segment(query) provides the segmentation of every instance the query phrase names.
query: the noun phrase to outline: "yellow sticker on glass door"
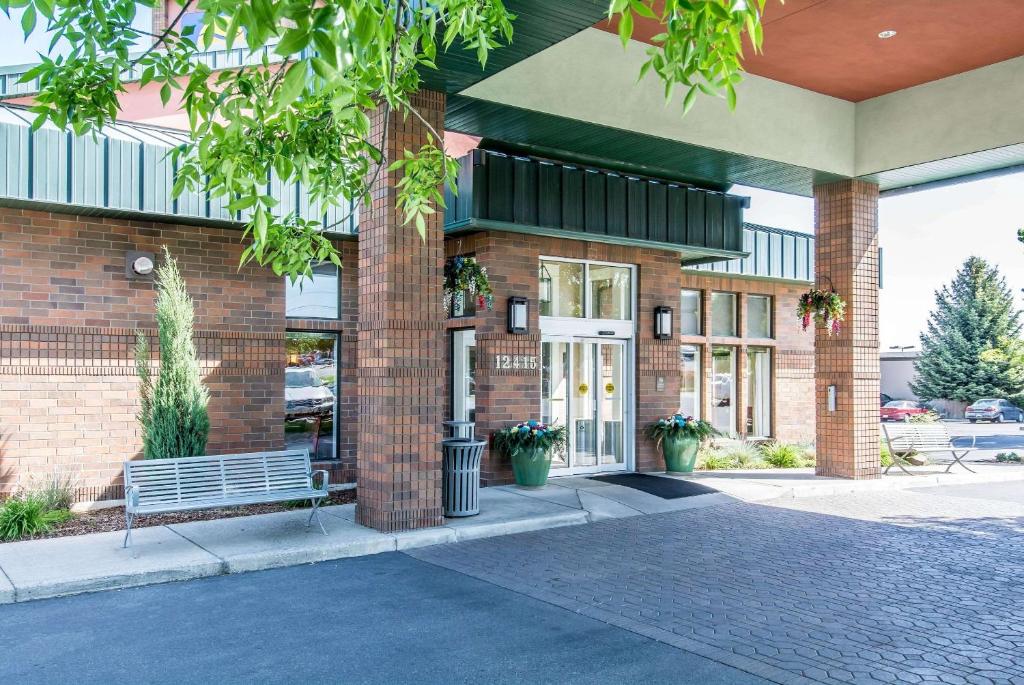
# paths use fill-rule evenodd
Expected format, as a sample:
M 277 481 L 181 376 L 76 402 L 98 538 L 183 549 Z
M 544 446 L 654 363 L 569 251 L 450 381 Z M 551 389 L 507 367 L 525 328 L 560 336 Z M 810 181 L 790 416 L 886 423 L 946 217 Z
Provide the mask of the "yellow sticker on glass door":
M 607 383 L 605 386 L 605 390 L 606 394 L 610 395 L 614 393 L 615 391 L 615 385 L 611 383 Z
M 586 395 L 589 391 L 589 385 L 585 383 L 581 383 L 578 387 L 578 393 L 581 395 Z

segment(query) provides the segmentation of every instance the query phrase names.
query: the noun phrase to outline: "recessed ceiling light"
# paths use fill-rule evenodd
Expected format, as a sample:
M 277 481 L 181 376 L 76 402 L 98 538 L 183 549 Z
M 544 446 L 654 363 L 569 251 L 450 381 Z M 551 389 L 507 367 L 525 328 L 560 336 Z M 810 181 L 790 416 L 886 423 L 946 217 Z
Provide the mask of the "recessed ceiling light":
M 887 39 L 896 36 L 897 32 L 891 29 L 889 30 L 884 30 L 878 33 L 878 37 L 881 39 Z

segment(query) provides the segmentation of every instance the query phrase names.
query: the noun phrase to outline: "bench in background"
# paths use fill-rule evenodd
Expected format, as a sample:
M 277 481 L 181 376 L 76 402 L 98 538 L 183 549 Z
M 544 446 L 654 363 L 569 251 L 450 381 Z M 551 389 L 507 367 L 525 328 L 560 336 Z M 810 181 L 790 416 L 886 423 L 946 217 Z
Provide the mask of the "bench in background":
M 885 475 L 895 465 L 899 466 L 906 474 L 913 475 L 904 465 L 906 461 L 905 456 L 913 452 L 925 454 L 947 452 L 952 455 L 953 460 L 946 469 L 947 474 L 956 463 L 974 474 L 974 471 L 961 461 L 976 446 L 976 437 L 972 438 L 972 445 L 968 448 L 959 448 L 954 446 L 945 424 L 941 423 L 907 423 L 890 425 L 882 424 L 882 426 L 893 463 L 884 470 Z
M 312 507 L 307 528 L 315 517 L 323 533 L 327 534 L 319 514 L 319 506 L 328 493 L 329 473 L 323 470 L 312 471 L 308 449 L 287 451 L 130 461 L 124 463 L 126 523 L 125 548 L 131 543 L 131 529 L 136 516 L 143 515 L 309 499 Z

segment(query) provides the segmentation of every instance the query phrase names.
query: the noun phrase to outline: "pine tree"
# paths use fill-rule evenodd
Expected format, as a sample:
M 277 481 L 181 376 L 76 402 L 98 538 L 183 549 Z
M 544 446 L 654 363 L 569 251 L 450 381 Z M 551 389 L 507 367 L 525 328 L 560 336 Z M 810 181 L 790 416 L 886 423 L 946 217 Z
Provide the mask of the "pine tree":
M 175 262 L 165 246 L 164 262 L 156 271 L 156 314 L 161 357 L 155 381 L 150 371 L 149 344 L 144 334 L 137 332 L 136 352 L 136 367 L 140 382 L 140 411 L 138 418 L 142 427 L 144 457 L 148 459 L 196 456 L 205 454 L 210 424 L 207 411 L 208 393 L 202 383 L 196 348 L 193 339 L 194 307 Z
M 915 365 L 916 377 L 910 388 L 923 400 L 942 399 L 970 402 L 986 397 L 1015 397 L 1021 393 L 1019 370 L 1005 360 L 1014 358 L 1021 328 L 1020 313 L 1015 308 L 1012 293 L 997 268 L 978 257 L 969 257 L 950 284 L 936 292 L 936 305 L 930 316 L 926 332 L 921 335 L 922 352 Z

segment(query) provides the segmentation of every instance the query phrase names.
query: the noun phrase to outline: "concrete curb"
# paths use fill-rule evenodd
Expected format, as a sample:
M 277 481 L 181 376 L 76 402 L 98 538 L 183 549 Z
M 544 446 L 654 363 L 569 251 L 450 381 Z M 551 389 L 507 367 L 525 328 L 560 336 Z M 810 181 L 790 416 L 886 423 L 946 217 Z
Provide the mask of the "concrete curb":
M 589 523 L 587 511 L 575 510 L 536 515 L 523 518 L 474 524 L 469 520 L 456 520 L 439 527 L 388 534 L 362 529 L 353 539 L 350 529 L 356 525 L 335 512 L 336 523 L 327 526 L 336 536 L 322 537 L 318 531 L 306 538 L 297 529 L 287 543 L 252 552 L 241 550 L 217 554 L 206 538 L 219 534 L 215 526 L 196 527 L 192 524 L 176 524 L 137 529 L 135 536 L 169 536 L 188 548 L 192 560 L 182 564 L 169 559 L 166 566 L 158 568 L 126 568 L 124 572 L 90 572 L 90 562 L 76 565 L 67 558 L 61 566 L 63 570 L 74 564 L 75 570 L 63 577 L 38 578 L 31 571 L 33 565 L 54 566 L 54 558 L 60 556 L 55 547 L 90 548 L 98 551 L 106 566 L 129 567 L 136 561 L 157 562 L 153 550 L 143 547 L 114 551 L 114 537 L 119 542 L 121 533 L 101 533 L 73 538 L 59 538 L 0 545 L 0 605 L 100 591 L 126 588 L 268 569 L 397 551 L 544 529 Z M 201 522 L 207 524 L 220 524 L 222 537 L 243 525 L 254 528 L 276 513 L 257 516 Z M 14 579 L 8 579 L 4 566 L 18 567 Z

